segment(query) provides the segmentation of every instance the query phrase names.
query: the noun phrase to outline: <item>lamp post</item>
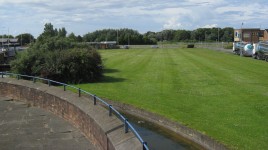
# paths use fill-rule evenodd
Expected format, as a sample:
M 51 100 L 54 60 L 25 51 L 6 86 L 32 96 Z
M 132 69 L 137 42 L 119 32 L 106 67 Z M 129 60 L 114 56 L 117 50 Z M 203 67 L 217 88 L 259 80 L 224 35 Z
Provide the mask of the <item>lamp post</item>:
M 4 27 L 2 27 L 2 34 L 1 43 L 2 41 L 1 46 L 3 50 L 3 31 Z
M 9 27 L 8 30 L 8 51 L 9 49 L 9 43 L 10 45 L 9 36 Z
M 240 40 L 241 43 L 242 41 L 242 37 L 243 33 L 242 30 L 243 26 L 243 22 L 242 21 L 241 27 Z
M 219 42 L 219 26 L 218 28 L 218 44 Z
M 243 32 L 242 31 L 243 23 L 242 21 L 241 27 L 240 40 L 240 56 L 243 56 L 243 52 L 242 52 L 244 47 L 242 47 L 242 40 Z
M 206 40 L 206 34 L 207 32 L 205 30 L 205 41 L 204 39 L 205 43 L 205 47 L 207 45 Z
M 119 45 L 118 36 L 118 28 L 117 31 L 117 45 Z

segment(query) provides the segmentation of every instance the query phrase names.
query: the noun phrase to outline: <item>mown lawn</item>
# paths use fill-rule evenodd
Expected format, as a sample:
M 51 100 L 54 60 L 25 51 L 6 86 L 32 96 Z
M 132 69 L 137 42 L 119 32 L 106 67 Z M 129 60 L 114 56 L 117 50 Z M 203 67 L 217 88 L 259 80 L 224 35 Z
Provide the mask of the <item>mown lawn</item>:
M 133 105 L 161 115 L 184 124 L 214 138 L 227 145 L 232 149 L 268 149 L 268 62 L 255 60 L 226 53 L 202 49 L 131 49 L 129 50 L 110 50 L 100 51 L 103 58 L 105 70 L 105 76 L 102 82 L 98 83 L 83 84 L 79 85 L 82 89 L 87 90 L 101 97 Z

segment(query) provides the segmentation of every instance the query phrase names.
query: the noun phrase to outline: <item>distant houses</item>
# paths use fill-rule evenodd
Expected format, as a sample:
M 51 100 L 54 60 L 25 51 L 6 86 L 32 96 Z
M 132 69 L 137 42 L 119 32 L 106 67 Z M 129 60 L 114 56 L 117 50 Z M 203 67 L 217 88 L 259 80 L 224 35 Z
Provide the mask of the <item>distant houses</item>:
M 0 38 L 0 64 L 6 63 L 16 55 L 16 47 L 20 45 L 18 42 L 18 39 L 14 38 L 10 39 L 11 38 Z
M 259 28 L 244 28 L 242 29 L 235 29 L 234 32 L 234 42 L 238 42 L 242 41 L 252 43 L 258 43 L 260 41 L 268 41 L 268 29 L 262 30 Z
M 0 38 L 0 43 L 1 47 L 5 47 L 12 46 L 12 47 L 20 45 L 20 43 L 18 43 L 18 39 L 16 38 L 11 38 L 13 39 L 7 38 Z
M 116 41 L 102 41 L 100 42 L 87 42 L 88 44 L 97 49 L 114 49 L 119 48 Z

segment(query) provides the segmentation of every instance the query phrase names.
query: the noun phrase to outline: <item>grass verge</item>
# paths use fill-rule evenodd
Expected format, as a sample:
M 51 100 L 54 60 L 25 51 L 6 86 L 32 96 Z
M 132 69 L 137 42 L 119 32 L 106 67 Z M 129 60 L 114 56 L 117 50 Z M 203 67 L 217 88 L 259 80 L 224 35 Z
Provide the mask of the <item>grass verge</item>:
M 268 149 L 268 62 L 255 60 L 250 58 L 240 57 L 230 54 L 203 49 L 137 49 L 133 50 L 129 50 L 106 50 L 100 51 L 103 58 L 105 69 L 103 81 L 98 83 L 82 84 L 78 85 L 79 87 L 97 95 L 101 97 L 133 105 L 140 108 L 159 114 L 172 120 L 177 121 L 191 128 L 193 128 L 219 141 L 233 149 Z

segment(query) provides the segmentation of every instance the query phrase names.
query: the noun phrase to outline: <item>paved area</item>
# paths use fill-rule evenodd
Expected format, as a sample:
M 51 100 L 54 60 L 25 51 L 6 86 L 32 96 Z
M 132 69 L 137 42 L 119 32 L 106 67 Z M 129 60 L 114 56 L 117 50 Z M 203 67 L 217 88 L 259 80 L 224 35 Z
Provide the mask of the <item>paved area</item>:
M 26 104 L 22 102 L 14 101 L 6 98 L 0 97 L 0 150 L 92 150 L 96 149 L 82 134 L 80 131 L 64 120 L 56 116 L 49 112 L 43 110 L 39 108 L 30 107 Z

